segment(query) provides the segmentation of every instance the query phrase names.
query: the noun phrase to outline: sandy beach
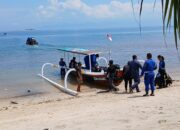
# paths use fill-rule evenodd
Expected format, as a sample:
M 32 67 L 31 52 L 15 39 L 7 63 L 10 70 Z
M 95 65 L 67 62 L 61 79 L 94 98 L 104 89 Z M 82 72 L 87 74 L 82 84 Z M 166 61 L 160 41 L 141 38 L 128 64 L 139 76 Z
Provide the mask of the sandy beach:
M 17 97 L 9 99 L 1 99 L 0 112 L 0 130 L 94 130 L 146 130 L 179 130 L 180 128 L 180 85 L 180 81 L 175 81 L 172 86 L 165 89 L 156 90 L 156 95 L 153 97 L 141 97 L 144 93 L 143 87 L 143 83 L 141 83 L 141 93 L 125 94 L 124 91 L 124 87 L 122 83 L 119 87 L 121 92 L 117 93 L 104 93 L 98 94 L 99 89 L 94 89 L 88 92 L 88 91 L 80 93 L 78 97 L 73 97 L 60 92 L 58 93 L 51 93 L 35 95 L 31 95 L 23 97 Z

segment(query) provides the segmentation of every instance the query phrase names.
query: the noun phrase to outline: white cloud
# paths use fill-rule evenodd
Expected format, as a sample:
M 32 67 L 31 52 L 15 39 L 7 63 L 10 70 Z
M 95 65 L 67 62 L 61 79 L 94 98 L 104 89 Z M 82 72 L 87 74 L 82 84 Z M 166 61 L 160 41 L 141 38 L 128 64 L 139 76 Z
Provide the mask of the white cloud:
M 132 6 L 130 1 L 126 2 L 122 2 L 117 0 L 113 0 L 108 4 L 102 4 L 91 6 L 81 0 L 48 0 L 48 5 L 40 5 L 38 9 L 38 14 L 41 16 L 48 17 L 52 17 L 64 12 L 69 12 L 73 13 L 74 12 L 78 12 L 90 17 L 97 18 L 114 18 L 127 17 L 132 16 Z M 144 3 L 143 9 L 144 11 L 142 12 L 146 13 L 153 10 L 153 3 Z M 139 8 L 139 4 L 136 4 L 134 6 L 135 12 L 138 16 Z M 160 10 L 160 3 L 157 3 L 156 5 L 156 9 Z

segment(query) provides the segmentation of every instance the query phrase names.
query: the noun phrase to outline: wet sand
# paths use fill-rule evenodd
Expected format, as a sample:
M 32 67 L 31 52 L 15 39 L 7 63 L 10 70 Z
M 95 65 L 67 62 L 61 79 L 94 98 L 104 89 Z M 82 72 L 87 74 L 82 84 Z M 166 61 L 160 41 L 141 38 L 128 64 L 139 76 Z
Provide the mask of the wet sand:
M 96 88 L 89 89 L 84 87 L 78 97 L 73 97 L 60 92 L 56 92 L 40 94 L 32 95 L 25 96 L 6 99 L 1 99 L 0 110 L 0 130 L 42 130 L 46 129 L 53 130 L 116 130 L 157 130 L 179 130 L 180 128 L 180 85 L 180 81 L 175 81 L 172 86 L 161 90 L 157 90 L 154 97 L 142 97 L 144 90 L 143 83 L 141 83 L 141 93 L 125 94 L 124 91 L 124 87 L 122 83 L 119 87 L 121 92 L 117 93 L 109 92 L 111 93 L 103 93 L 97 94 L 100 90 Z

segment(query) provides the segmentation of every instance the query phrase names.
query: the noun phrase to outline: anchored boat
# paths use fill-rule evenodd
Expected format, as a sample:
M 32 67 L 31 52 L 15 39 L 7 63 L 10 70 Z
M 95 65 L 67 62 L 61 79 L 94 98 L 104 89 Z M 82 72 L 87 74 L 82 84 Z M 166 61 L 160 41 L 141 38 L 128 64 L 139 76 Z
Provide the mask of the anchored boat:
M 69 62 L 70 57 L 71 55 L 79 57 L 79 62 L 80 61 L 84 63 L 81 70 L 83 76 L 83 80 L 92 82 L 96 82 L 101 83 L 105 85 L 106 83 L 106 85 L 108 84 L 107 75 L 108 60 L 104 57 L 101 56 L 102 53 L 98 51 L 84 49 L 76 48 L 59 48 L 61 49 L 56 49 L 65 55 L 64 56 L 65 61 Z M 40 76 L 46 80 L 54 85 L 61 90 L 69 94 L 73 95 L 77 95 L 78 93 L 75 91 L 68 88 L 67 84 L 67 80 L 68 76 L 76 71 L 74 68 L 67 68 L 67 71 L 64 80 L 64 85 L 61 85 L 51 80 L 44 75 L 44 69 L 46 65 L 49 65 L 53 67 L 59 67 L 59 65 L 55 65 L 51 63 L 45 63 L 42 67 L 41 74 L 39 74 Z M 123 78 L 123 72 L 118 65 L 116 65 L 117 67 L 114 82 L 113 82 L 115 86 L 118 86 L 121 82 Z M 92 57 L 97 56 L 95 55 L 99 55 L 99 57 L 96 57 L 97 63 L 101 62 L 99 61 L 104 61 L 105 65 L 98 65 L 98 69 L 94 69 L 93 62 L 94 62 Z M 81 60 L 81 57 L 83 57 L 83 61 Z
M 38 45 L 38 43 L 35 38 L 29 37 L 28 37 L 26 41 L 26 45 L 31 45 L 29 46 Z

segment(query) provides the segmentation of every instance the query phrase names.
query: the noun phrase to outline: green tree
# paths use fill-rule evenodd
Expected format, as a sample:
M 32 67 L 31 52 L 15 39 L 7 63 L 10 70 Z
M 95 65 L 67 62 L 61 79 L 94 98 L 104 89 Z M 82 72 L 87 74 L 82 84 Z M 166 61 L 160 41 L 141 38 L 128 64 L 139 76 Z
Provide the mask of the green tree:
M 161 0 L 162 9 L 163 29 L 164 35 L 166 35 L 167 29 L 171 27 L 171 22 L 173 22 L 174 34 L 175 43 L 177 50 L 178 48 L 178 38 L 180 41 L 180 0 Z M 139 15 L 141 16 L 143 9 L 143 2 L 146 0 L 140 0 L 140 10 Z M 131 0 L 132 2 L 133 4 L 133 0 Z M 156 4 L 156 0 L 154 1 Z

